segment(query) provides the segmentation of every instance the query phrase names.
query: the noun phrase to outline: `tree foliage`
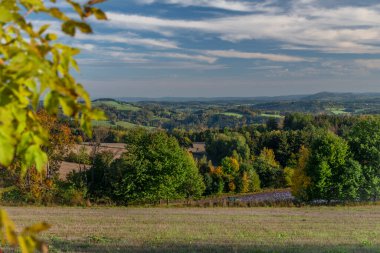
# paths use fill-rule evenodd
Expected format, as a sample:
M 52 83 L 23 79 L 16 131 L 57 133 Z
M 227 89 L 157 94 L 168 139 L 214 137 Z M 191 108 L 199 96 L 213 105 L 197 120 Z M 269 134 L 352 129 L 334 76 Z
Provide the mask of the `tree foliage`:
M 278 162 L 275 160 L 275 156 L 273 150 L 271 149 L 264 148 L 258 157 L 255 159 L 254 163 L 254 167 L 256 171 L 260 178 L 262 187 L 276 188 L 281 186 L 283 183 L 283 171 L 280 166 Z
M 196 197 L 201 195 L 204 189 L 204 185 L 193 158 L 184 150 L 179 145 L 177 141 L 174 137 L 169 137 L 165 132 L 154 132 L 138 131 L 131 134 L 126 145 L 128 152 L 122 157 L 114 162 L 111 166 L 111 184 L 113 189 L 114 199 L 126 203 L 133 201 L 155 201 L 188 197 Z
M 347 136 L 348 142 L 355 159 L 361 164 L 365 183 L 363 185 L 361 194 L 364 199 L 376 201 L 380 196 L 380 120 L 377 118 L 367 118 L 369 119 L 364 119 L 358 122 L 352 127 Z
M 306 167 L 309 159 L 310 153 L 309 149 L 308 149 L 304 146 L 302 146 L 299 153 L 299 157 L 296 168 L 295 167 L 294 173 L 292 177 L 292 182 L 291 191 L 293 195 L 297 198 L 301 200 L 307 200 L 308 198 L 307 189 L 308 189 L 311 182 L 310 181 L 310 177 L 307 176 L 306 171 Z
M 214 162 L 219 164 L 223 158 L 228 157 L 235 155 L 237 159 L 241 159 L 245 160 L 249 159 L 250 155 L 250 150 L 248 145 L 244 136 L 235 132 L 231 132 L 233 133 L 217 134 L 212 136 L 207 140 L 206 145 L 206 150 L 209 156 Z
M 298 167 L 294 176 L 294 180 L 295 184 L 293 190 L 296 196 L 302 199 L 316 200 L 325 200 L 329 202 L 332 200 L 355 200 L 359 199 L 359 191 L 362 186 L 362 170 L 360 164 L 356 161 L 352 159 L 347 142 L 341 138 L 330 132 L 321 135 L 317 135 L 312 142 L 310 148 L 310 153 L 306 150 L 302 150 Z
M 86 132 L 90 135 L 91 120 L 103 116 L 100 112 L 91 108 L 90 97 L 81 84 L 77 83 L 70 72 L 72 68 L 79 70 L 74 56 L 79 53 L 79 50 L 57 42 L 57 35 L 49 32 L 49 21 L 45 24 L 37 27 L 27 18 L 31 13 L 45 15 L 61 22 L 61 31 L 73 37 L 77 30 L 86 33 L 92 33 L 91 27 L 83 20 L 92 15 L 99 19 L 106 19 L 106 14 L 92 5 L 103 0 L 91 0 L 83 5 L 71 0 L 65 0 L 79 15 L 79 21 L 64 13 L 58 7 L 48 7 L 44 0 L 0 0 L 0 166 L 7 167 L 17 162 L 21 169 L 21 174 L 25 174 L 28 168 L 33 168 L 40 172 L 49 158 L 43 148 L 48 142 L 49 133 L 38 118 L 37 112 L 40 100 L 44 99 L 43 105 L 49 115 L 57 114 L 59 106 L 65 115 L 75 118 Z M 2 210 L 0 216 L 0 226 L 2 234 L 2 245 L 6 242 L 12 246 L 19 246 L 23 252 L 47 251 L 46 245 L 36 239 L 35 234 L 48 228 L 47 224 L 40 224 L 24 229 L 19 235 L 15 231 L 15 227 Z M 49 0 L 54 4 L 56 0 Z
M 40 26 L 36 26 L 28 19 L 28 15 L 32 13 L 49 16 L 61 22 L 63 32 L 72 36 L 79 30 L 84 33 L 92 33 L 91 28 L 84 19 L 92 15 L 101 20 L 106 18 L 102 11 L 92 6 L 96 1 L 90 1 L 86 4 L 82 5 L 70 0 L 65 1 L 79 14 L 80 20 L 74 19 L 64 13 L 58 7 L 48 7 L 43 0 L 1 0 L 0 5 L 0 128 L 0 164 L 6 167 L 10 165 L 16 157 L 20 160 L 24 173 L 28 167 L 36 166 L 38 170 L 42 169 L 47 160 L 47 156 L 41 147 L 48 141 L 48 134 L 44 127 L 38 119 L 37 112 L 40 100 L 44 99 L 44 107 L 49 115 L 57 113 L 60 106 L 64 114 L 76 119 L 87 133 L 90 133 L 91 119 L 98 118 L 102 115 L 98 111 L 91 108 L 90 97 L 81 84 L 77 83 L 72 74 L 72 69 L 79 70 L 74 56 L 80 53 L 78 49 L 57 42 L 57 34 L 49 32 L 49 21 Z

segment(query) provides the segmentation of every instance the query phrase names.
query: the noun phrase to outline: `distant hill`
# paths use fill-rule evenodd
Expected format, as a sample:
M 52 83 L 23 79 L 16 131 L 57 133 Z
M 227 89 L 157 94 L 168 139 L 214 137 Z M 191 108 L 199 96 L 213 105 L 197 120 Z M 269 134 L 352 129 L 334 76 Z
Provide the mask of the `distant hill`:
M 180 102 L 235 102 L 268 101 L 283 101 L 298 100 L 308 95 L 290 95 L 288 96 L 278 96 L 272 97 L 268 96 L 254 97 L 161 97 L 157 98 L 131 97 L 125 97 L 115 98 L 116 100 L 126 102 L 175 102 L 173 103 Z
M 376 99 L 380 99 L 380 93 L 346 93 L 324 92 L 313 94 L 290 95 L 282 96 L 275 96 L 241 97 L 156 97 L 158 98 L 150 97 L 122 97 L 110 99 L 100 98 L 95 101 L 118 101 L 130 103 L 143 102 L 170 102 L 174 103 L 183 102 L 192 102 L 215 103 L 227 102 L 232 103 L 252 103 L 269 102 L 292 101 L 338 101 L 357 100 Z
M 315 101 L 337 101 L 356 100 L 377 99 L 380 99 L 380 93 L 339 93 L 325 92 L 321 92 L 315 94 L 303 97 L 302 100 Z

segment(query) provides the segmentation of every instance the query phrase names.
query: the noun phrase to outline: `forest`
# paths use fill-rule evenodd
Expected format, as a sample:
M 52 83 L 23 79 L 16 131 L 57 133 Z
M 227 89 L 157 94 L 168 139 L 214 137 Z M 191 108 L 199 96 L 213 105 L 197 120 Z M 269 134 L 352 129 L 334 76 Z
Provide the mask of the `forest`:
M 90 203 L 120 205 L 153 204 L 165 201 L 199 199 L 226 194 L 240 194 L 255 193 L 271 189 L 290 189 L 297 203 L 339 203 L 365 201 L 378 201 L 380 192 L 380 118 L 376 116 L 362 115 L 340 115 L 293 113 L 287 113 L 281 118 L 270 117 L 263 124 L 248 124 L 241 127 L 229 128 L 189 130 L 177 128 L 170 130 L 139 127 L 118 128 L 102 126 L 96 127 L 92 138 L 87 137 L 69 120 L 63 117 L 55 118 L 40 110 L 39 118 L 49 129 L 51 138 L 50 145 L 45 147 L 49 162 L 43 174 L 30 169 L 22 180 L 18 175 L 20 169 L 16 164 L 12 170 L 1 170 L 2 188 L 13 188 L 3 193 L 1 198 L 4 203 L 24 203 L 82 205 Z M 109 151 L 99 148 L 101 143 L 123 143 L 125 150 L 118 156 Z M 67 178 L 60 177 L 62 161 L 77 163 L 79 168 L 68 174 Z M 83 148 L 75 149 L 72 145 L 78 145 L 84 141 L 91 147 L 87 153 Z M 204 152 L 194 152 L 191 148 L 194 144 L 203 146 Z

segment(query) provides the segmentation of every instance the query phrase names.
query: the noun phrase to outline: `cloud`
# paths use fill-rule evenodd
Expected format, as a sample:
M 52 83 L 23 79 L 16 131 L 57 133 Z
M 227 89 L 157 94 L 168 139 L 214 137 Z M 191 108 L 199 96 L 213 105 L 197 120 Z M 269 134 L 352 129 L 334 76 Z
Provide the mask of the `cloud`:
M 380 53 L 380 5 L 375 5 L 362 7 L 348 6 L 329 8 L 321 7 L 311 3 L 306 4 L 302 1 L 293 1 L 289 10 L 273 13 L 253 13 L 220 17 L 216 18 L 187 20 L 183 19 L 170 19 L 158 17 L 139 15 L 132 15 L 113 12 L 108 13 L 110 26 L 121 29 L 147 31 L 173 34 L 188 31 L 210 34 L 214 34 L 224 40 L 235 42 L 246 40 L 270 40 L 279 42 L 284 45 L 329 53 L 352 53 L 356 54 L 363 53 Z
M 205 51 L 205 53 L 213 56 L 224 58 L 229 58 L 250 59 L 262 59 L 270 61 L 279 62 L 298 62 L 311 61 L 307 59 L 300 57 L 291 56 L 279 54 L 254 53 L 250 52 L 244 52 L 232 50 L 207 50 L 209 51 Z
M 118 43 L 134 45 L 150 47 L 154 47 L 170 49 L 177 49 L 178 47 L 177 42 L 161 39 L 142 38 L 136 37 L 127 36 L 120 34 L 111 34 L 113 35 L 105 34 L 93 34 L 89 35 L 83 34 L 78 34 L 76 37 L 77 39 L 82 40 L 102 41 L 105 42 Z
M 75 43 L 71 45 L 73 46 L 82 49 L 87 53 L 84 58 L 80 58 L 80 62 L 84 64 L 98 65 L 104 63 L 110 63 L 114 62 L 115 64 L 126 63 L 159 63 L 156 65 L 161 65 L 161 63 L 168 62 L 163 59 L 187 60 L 190 62 L 196 62 L 212 64 L 216 62 L 219 58 L 211 56 L 200 54 L 192 54 L 173 52 L 169 52 L 151 51 L 143 53 L 139 52 L 128 51 L 127 49 L 116 47 L 105 47 L 87 43 L 83 44 Z
M 166 52 L 162 53 L 153 53 L 148 55 L 151 57 L 158 57 L 167 58 L 182 59 L 195 61 L 204 62 L 211 64 L 216 62 L 217 60 L 217 58 L 203 55 L 194 55 L 179 53 Z
M 186 7 L 190 6 L 203 7 L 220 9 L 224 10 L 241 12 L 262 11 L 272 11 L 276 8 L 272 7 L 268 7 L 268 2 L 272 2 L 267 0 L 267 3 L 254 3 L 246 1 L 228 0 L 136 0 L 137 3 L 144 4 L 162 3 L 169 4 L 177 5 Z
M 360 60 L 355 60 L 355 64 L 356 63 L 360 66 L 370 70 L 380 70 L 380 59 L 358 59 Z
M 166 62 L 158 64 L 147 64 L 136 66 L 137 68 L 148 69 L 163 69 L 176 70 L 176 69 L 180 70 L 184 69 L 193 70 L 204 71 L 215 70 L 219 70 L 228 68 L 227 66 L 219 64 L 206 64 L 190 62 L 178 61 L 174 61 L 176 62 Z

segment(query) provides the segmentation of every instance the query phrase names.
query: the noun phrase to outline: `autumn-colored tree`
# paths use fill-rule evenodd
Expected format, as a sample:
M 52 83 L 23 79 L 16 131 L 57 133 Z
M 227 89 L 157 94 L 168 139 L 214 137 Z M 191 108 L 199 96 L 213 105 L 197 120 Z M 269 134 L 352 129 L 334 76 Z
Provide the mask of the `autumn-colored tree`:
M 294 169 L 289 167 L 285 167 L 284 170 L 284 174 L 285 186 L 287 187 L 291 187 L 293 184 L 292 180 L 294 173 Z
M 206 191 L 210 194 L 218 194 L 222 193 L 224 189 L 224 185 L 223 170 L 221 166 L 217 166 L 219 167 L 211 167 L 210 173 L 210 183 L 206 189 Z
M 261 185 L 260 179 L 253 166 L 253 164 L 249 163 L 242 163 L 240 166 L 240 177 L 238 178 L 237 189 L 238 192 L 256 192 L 260 190 L 261 189 L 260 185 Z M 247 187 L 249 188 L 247 190 L 246 186 Z
M 249 192 L 249 187 L 250 183 L 248 175 L 249 174 L 245 171 L 241 173 L 240 176 L 239 176 L 235 178 L 236 192 L 242 193 L 246 193 Z
M 239 171 L 240 166 L 239 163 L 236 158 L 229 157 L 225 157 L 222 161 L 221 163 L 222 169 L 224 174 L 226 174 L 230 175 L 235 176 Z
M 298 161 L 297 166 L 294 171 L 294 173 L 292 177 L 292 184 L 291 189 L 292 195 L 301 200 L 306 200 L 308 199 L 307 190 L 310 185 L 311 181 L 310 177 L 307 176 L 306 171 L 306 166 L 308 162 L 310 154 L 309 150 L 304 146 L 302 146 L 299 153 L 299 157 Z
M 45 110 L 40 110 L 37 114 L 39 120 L 49 134 L 49 139 L 48 143 L 43 146 L 43 150 L 46 152 L 48 160 L 46 166 L 46 177 L 55 179 L 58 177 L 59 171 L 58 171 L 62 162 L 72 148 L 75 142 L 75 137 L 72 133 L 70 127 L 66 124 L 60 122 L 56 116 L 49 115 Z
M 281 187 L 283 184 L 283 171 L 280 166 L 278 162 L 276 161 L 274 153 L 272 149 L 264 148 L 254 162 L 254 166 L 255 170 L 259 176 L 263 187 Z

